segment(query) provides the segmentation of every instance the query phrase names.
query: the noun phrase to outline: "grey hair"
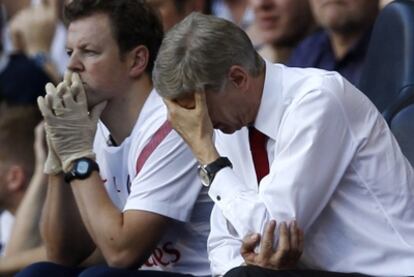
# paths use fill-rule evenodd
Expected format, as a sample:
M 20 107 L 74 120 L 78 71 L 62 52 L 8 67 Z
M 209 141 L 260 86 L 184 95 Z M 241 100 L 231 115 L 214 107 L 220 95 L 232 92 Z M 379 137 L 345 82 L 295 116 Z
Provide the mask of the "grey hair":
M 226 84 L 229 70 L 233 65 L 239 65 L 246 69 L 252 75 L 257 77 L 264 68 L 264 61 L 256 52 L 250 40 L 243 30 L 231 22 L 213 16 L 196 13 L 192 13 L 168 32 L 160 48 L 153 72 L 154 85 L 160 95 L 168 99 L 178 99 L 197 91 L 221 91 Z

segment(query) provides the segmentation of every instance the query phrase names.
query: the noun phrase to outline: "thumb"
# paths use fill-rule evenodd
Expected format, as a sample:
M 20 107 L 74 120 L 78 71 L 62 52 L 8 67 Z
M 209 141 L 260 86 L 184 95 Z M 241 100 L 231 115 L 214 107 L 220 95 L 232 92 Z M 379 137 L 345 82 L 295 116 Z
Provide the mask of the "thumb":
M 251 234 L 253 235 L 249 235 L 244 238 L 243 241 L 240 251 L 242 256 L 246 255 L 252 252 L 254 252 L 255 247 L 257 246 L 260 241 L 260 237 L 259 234 Z
M 90 116 L 93 122 L 97 123 L 100 116 L 105 108 L 107 104 L 107 101 L 103 101 L 105 102 L 102 102 L 93 107 L 90 113 Z

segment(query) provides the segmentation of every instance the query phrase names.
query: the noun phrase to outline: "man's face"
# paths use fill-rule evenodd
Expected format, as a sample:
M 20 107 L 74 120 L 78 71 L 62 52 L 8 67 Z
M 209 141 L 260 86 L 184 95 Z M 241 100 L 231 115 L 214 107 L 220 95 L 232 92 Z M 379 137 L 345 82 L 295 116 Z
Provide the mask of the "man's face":
M 128 73 L 128 63 L 120 58 L 119 48 L 113 36 L 110 25 L 110 20 L 106 14 L 98 13 L 75 21 L 70 24 L 68 29 L 67 46 L 67 51 L 70 56 L 68 69 L 79 74 L 85 88 L 88 100 L 88 106 L 92 107 L 101 102 L 120 95 L 120 92 L 124 91 L 129 82 Z
M 311 6 L 315 19 L 322 27 L 341 33 L 352 32 L 356 30 L 359 30 L 375 18 L 375 16 L 378 10 L 378 0 L 310 0 Z
M 208 112 L 214 128 L 218 129 L 227 134 L 231 134 L 245 126 L 249 125 L 254 117 L 251 103 L 247 97 L 231 84 L 227 84 L 222 92 L 206 92 L 206 99 L 208 110 Z
M 312 22 L 312 17 L 308 0 L 249 0 L 254 12 L 256 23 L 262 34 L 265 43 L 271 43 L 277 45 L 288 46 L 292 46 L 301 38 L 305 35 L 311 26 Z
M 167 31 L 180 21 L 186 16 L 185 12 L 179 12 L 176 7 L 174 0 L 148 0 L 148 2 L 152 7 L 160 12 L 161 17 L 164 31 Z M 186 1 L 186 2 L 187 7 L 190 1 L 186 0 L 178 0 L 181 1 Z

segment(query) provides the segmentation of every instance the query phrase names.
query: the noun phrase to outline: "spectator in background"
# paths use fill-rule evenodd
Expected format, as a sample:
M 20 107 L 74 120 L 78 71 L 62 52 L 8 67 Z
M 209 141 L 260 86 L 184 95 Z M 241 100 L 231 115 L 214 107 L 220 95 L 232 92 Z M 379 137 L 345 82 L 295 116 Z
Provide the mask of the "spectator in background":
M 253 10 L 255 17 L 253 24 L 248 28 L 247 33 L 251 39 L 256 49 L 262 57 L 270 61 L 275 62 L 286 63 L 294 47 L 306 36 L 315 29 L 315 25 L 313 19 L 308 0 L 248 0 Z
M 24 53 L 29 57 L 41 68 L 45 71 L 53 82 L 56 83 L 60 82 L 61 77 L 56 64 L 51 58 L 51 47 L 55 33 L 56 28 L 58 21 L 58 0 L 43 0 L 38 4 L 27 7 L 19 12 L 11 19 L 9 28 L 14 51 L 15 52 Z
M 387 5 L 393 1 L 394 0 L 380 0 L 380 3 L 379 4 L 381 9 L 385 7 Z
M 44 87 L 48 82 L 52 81 L 56 83 L 60 80 L 60 75 L 51 59 L 48 52 L 53 36 L 57 14 L 56 1 L 50 1 L 55 4 L 43 3 L 33 7 L 27 7 L 17 13 L 10 22 L 10 31 L 15 50 L 12 52 L 5 51 L 3 46 L 0 58 L 0 98 L 5 99 L 7 103 L 14 104 L 34 104 L 38 96 L 44 95 Z M 3 19 L 1 22 L 6 23 Z M 5 28 L 0 28 L 1 31 Z
M 146 0 L 153 8 L 157 9 L 160 13 L 163 25 L 163 28 L 165 32 L 167 31 L 177 23 L 179 22 L 190 13 L 194 11 L 203 12 L 205 13 L 207 10 L 207 0 Z
M 247 29 L 252 23 L 254 19 L 254 15 L 252 9 L 249 7 L 248 0 L 211 0 L 211 14 L 216 16 L 233 22 L 239 26 L 243 29 Z
M 32 263 L 45 260 L 46 256 L 39 230 L 39 221 L 46 193 L 46 179 L 42 169 L 45 161 L 44 134 L 43 126 L 39 125 L 35 132 L 35 128 L 41 119 L 40 112 L 33 106 L 9 106 L 2 103 L 0 107 L 0 150 L 0 207 L 3 211 L 0 217 L 0 244 L 2 255 L 0 259 L 0 275 L 13 274 Z
M 291 66 L 302 67 L 315 67 L 324 69 L 337 71 L 355 85 L 358 86 L 362 68 L 363 66 L 373 24 L 379 11 L 379 0 L 310 0 L 311 6 L 315 20 L 322 28 L 322 29 L 304 40 L 293 52 L 288 64 Z
M 68 59 L 65 48 L 66 36 L 66 29 L 61 20 L 61 11 L 64 0 L 7 0 L 3 2 L 3 6 L 7 19 L 8 25 L 3 26 L 3 35 L 4 49 L 6 53 L 14 53 L 17 51 L 22 51 L 37 62 L 42 63 L 46 61 L 50 62 L 54 66 L 58 76 L 62 76 L 66 68 Z M 22 49 L 21 44 L 17 45 L 15 40 L 18 31 L 19 41 L 29 47 Z M 56 77 L 51 76 L 53 80 Z

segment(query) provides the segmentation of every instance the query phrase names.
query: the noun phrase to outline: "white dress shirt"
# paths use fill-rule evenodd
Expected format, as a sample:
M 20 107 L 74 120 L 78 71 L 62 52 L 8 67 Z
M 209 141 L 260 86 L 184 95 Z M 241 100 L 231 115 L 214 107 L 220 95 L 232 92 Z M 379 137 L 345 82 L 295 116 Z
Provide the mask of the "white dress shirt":
M 220 275 L 243 262 L 240 252 L 241 241 L 248 233 L 262 233 L 266 224 L 271 218 L 279 222 L 297 220 L 299 227 L 305 231 L 305 246 L 300 265 L 305 268 L 344 272 L 356 272 L 378 276 L 401 276 L 414 275 L 414 175 L 412 167 L 402 153 L 386 123 L 372 103 L 360 92 L 337 73 L 314 69 L 289 68 L 282 65 L 267 63 L 263 96 L 254 126 L 269 137 L 267 148 L 271 172 L 262 179 L 258 186 L 249 147 L 248 130 L 244 128 L 231 135 L 216 133 L 216 144 L 220 155 L 229 157 L 234 169 L 226 168 L 218 172 L 208 193 L 215 203 L 211 219 L 211 232 L 208 243 L 209 253 L 213 274 Z

